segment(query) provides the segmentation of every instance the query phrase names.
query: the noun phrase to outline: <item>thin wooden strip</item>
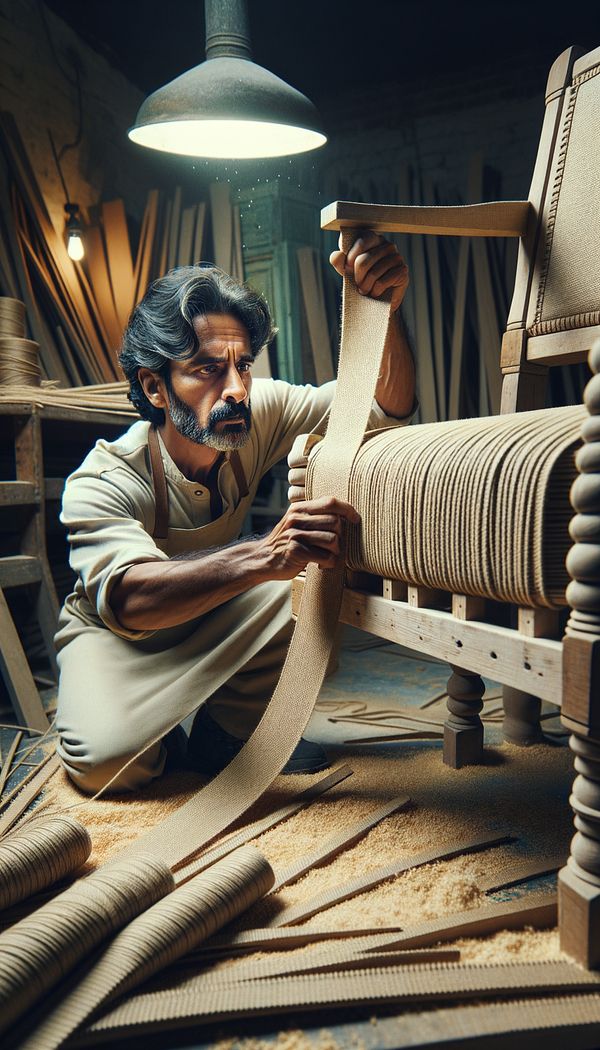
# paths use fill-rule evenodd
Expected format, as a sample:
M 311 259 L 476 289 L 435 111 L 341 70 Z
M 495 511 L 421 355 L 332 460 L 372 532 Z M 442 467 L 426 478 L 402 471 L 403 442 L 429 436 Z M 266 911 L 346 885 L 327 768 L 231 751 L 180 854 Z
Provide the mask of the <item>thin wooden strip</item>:
M 329 340 L 329 335 L 323 295 L 318 283 L 317 274 L 318 257 L 311 247 L 302 247 L 297 249 L 297 258 L 301 289 L 304 306 L 317 385 L 320 385 L 334 378 L 334 372 Z
M 202 259 L 202 255 L 206 206 L 205 202 L 199 202 L 197 206 L 196 226 L 195 227 L 192 260 L 193 264 L 198 264 Z
M 103 321 L 111 347 L 115 349 L 120 345 L 123 329 L 122 324 L 117 312 L 108 267 L 104 241 L 99 227 L 95 225 L 87 225 L 85 233 L 87 251 L 86 255 L 92 290 L 97 310 Z
M 566 864 L 567 855 L 563 853 L 553 857 L 532 859 L 520 858 L 489 876 L 477 879 L 477 887 L 483 892 L 488 892 L 516 885 L 535 877 L 555 873 Z
M 238 847 L 256 838 L 296 813 L 336 785 L 352 775 L 352 770 L 346 765 L 339 767 L 302 792 L 295 800 L 235 832 L 223 842 L 176 870 L 174 875 L 176 886 L 202 871 Z
M 275 893 L 284 886 L 296 881 L 310 870 L 335 858 L 340 853 L 354 844 L 377 824 L 388 816 L 407 807 L 411 800 L 408 796 L 402 796 L 393 800 L 369 814 L 353 825 L 330 837 L 310 854 L 300 858 L 280 872 L 271 890 L 271 894 Z
M 75 1044 L 79 1046 L 97 1045 L 121 1037 L 137 1035 L 167 1027 L 171 1030 L 242 1017 L 297 1012 L 300 1008 L 310 1011 L 351 1004 L 372 1005 L 414 1003 L 441 1000 L 465 1000 L 561 990 L 578 991 L 597 990 L 600 985 L 600 976 L 566 962 L 536 963 L 489 966 L 464 966 L 451 963 L 323 975 L 305 975 L 239 984 L 234 997 L 228 987 L 209 990 L 201 997 L 172 990 L 135 996 L 95 1022 Z
M 285 909 L 273 918 L 271 925 L 277 927 L 284 925 L 288 926 L 299 922 L 370 889 L 406 871 L 431 863 L 482 850 L 513 841 L 513 836 L 505 834 L 501 835 L 491 835 L 487 834 L 455 845 L 424 852 L 411 858 L 403 858 L 358 877 L 341 886 L 326 890 L 307 901 L 302 901 Z
M 229 188 L 226 182 L 212 182 L 209 188 L 213 237 L 214 258 L 216 265 L 227 273 L 231 272 L 233 240 L 232 232 L 232 213 Z
M 496 236 L 507 237 L 524 237 L 531 208 L 529 201 L 502 201 L 453 206 L 422 206 L 366 204 L 359 202 L 336 201 L 321 210 L 321 228 L 335 230 L 352 228 L 371 229 L 383 232 L 401 232 L 457 236 L 482 237 Z
M 194 224 L 196 216 L 196 206 L 191 206 L 183 209 L 181 217 L 180 233 L 177 254 L 177 266 L 188 266 L 192 264 L 192 251 L 194 228 Z
M 407 728 L 403 731 L 387 735 L 374 734 L 370 736 L 360 737 L 352 737 L 348 738 L 343 741 L 344 745 L 386 743 L 412 739 L 417 740 L 440 739 L 443 737 L 443 731 L 440 727 L 434 730 Z
M 117 314 L 122 330 L 126 327 L 134 296 L 134 277 L 128 228 L 123 199 L 102 203 L 102 217 L 106 247 L 106 252 L 112 290 Z
M 135 268 L 135 281 L 134 306 L 138 303 L 145 293 L 150 279 L 152 259 L 155 250 L 158 219 L 159 194 L 157 190 L 153 190 L 148 193 L 147 203 L 145 213 L 144 238 L 140 242 Z
M 241 213 L 239 204 L 232 205 L 232 274 L 240 283 L 244 281 L 245 273 L 244 267 L 243 250 L 241 226 Z
M 0 773 L 0 800 L 6 783 L 10 775 L 14 757 L 23 737 L 23 731 L 18 731 L 15 735 L 10 745 Z
M 38 796 L 44 785 L 60 767 L 60 760 L 55 754 L 51 754 L 41 763 L 39 768 L 26 777 L 5 800 L 8 804 L 0 817 L 0 836 L 6 834 L 24 812 L 34 799 Z
M 181 200 L 182 194 L 181 187 L 176 187 L 174 192 L 169 227 L 167 257 L 167 267 L 169 270 L 177 266 L 178 246 L 180 230 L 181 208 Z

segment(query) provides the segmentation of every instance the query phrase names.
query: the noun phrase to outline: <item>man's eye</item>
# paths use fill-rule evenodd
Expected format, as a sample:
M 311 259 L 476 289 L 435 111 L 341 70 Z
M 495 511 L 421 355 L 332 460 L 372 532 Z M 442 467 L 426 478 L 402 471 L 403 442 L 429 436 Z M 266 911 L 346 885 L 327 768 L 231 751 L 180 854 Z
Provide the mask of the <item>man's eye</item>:
M 243 372 L 249 372 L 252 366 L 251 362 L 240 362 L 238 366 L 238 371 Z
M 207 375 L 214 374 L 218 370 L 218 366 L 214 365 L 204 365 L 199 370 L 200 374 Z

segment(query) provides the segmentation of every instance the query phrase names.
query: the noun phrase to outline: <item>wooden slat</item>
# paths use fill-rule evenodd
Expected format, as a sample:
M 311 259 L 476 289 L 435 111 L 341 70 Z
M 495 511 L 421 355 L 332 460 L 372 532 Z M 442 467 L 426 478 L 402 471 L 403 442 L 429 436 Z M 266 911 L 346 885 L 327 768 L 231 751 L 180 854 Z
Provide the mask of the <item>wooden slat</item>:
M 134 279 L 128 228 L 124 205 L 121 198 L 102 204 L 102 217 L 106 247 L 106 252 L 111 285 L 117 314 L 122 329 L 126 327 L 134 295 Z
M 457 663 L 465 669 L 513 686 L 556 704 L 560 703 L 562 676 L 562 643 L 540 638 L 527 638 L 508 628 L 477 621 L 458 622 L 449 612 L 433 609 L 416 609 L 401 601 L 391 602 L 376 595 L 345 589 L 339 619 L 374 634 L 449 663 Z M 292 586 L 293 611 L 297 614 L 304 579 L 297 577 Z
M 0 557 L 0 588 L 6 588 L 40 582 L 42 575 L 40 563 L 37 557 L 22 555 Z
M 171 269 L 177 265 L 179 237 L 180 233 L 181 207 L 181 201 L 182 193 L 180 187 L 176 187 L 174 194 L 171 212 L 168 238 L 167 261 L 167 268 Z
M 39 502 L 39 497 L 36 493 L 36 489 L 33 483 L 14 481 L 2 481 L 0 484 L 0 506 L 34 505 Z
M 229 188 L 226 182 L 216 182 L 211 184 L 209 189 L 210 197 L 213 237 L 214 257 L 215 263 L 227 273 L 231 273 L 232 263 L 232 249 L 233 245 L 232 216 Z
M 89 271 L 92 289 L 97 309 L 103 320 L 110 344 L 114 349 L 120 345 L 123 328 L 116 307 L 107 262 L 103 237 L 100 228 L 94 225 L 88 225 L 85 232 L 86 242 L 86 261 Z
M 19 722 L 31 728 L 43 731 L 48 728 L 48 722 L 23 649 L 4 595 L 0 589 L 0 664 L 3 669 L 6 687 Z
M 145 293 L 150 279 L 152 258 L 155 247 L 158 219 L 158 211 L 159 195 L 157 190 L 151 190 L 148 195 L 143 224 L 143 237 L 140 237 L 134 272 L 135 283 L 134 306 L 138 303 Z
M 197 206 L 197 211 L 192 258 L 192 262 L 196 264 L 202 261 L 203 257 L 202 253 L 203 247 L 206 206 L 205 202 L 199 202 Z
M 183 209 L 181 216 L 180 230 L 176 265 L 181 266 L 189 266 L 192 262 L 192 252 L 194 228 L 196 217 L 196 206 L 191 206 Z
M 334 373 L 325 306 L 322 290 L 319 286 L 317 274 L 318 258 L 311 247 L 302 247 L 297 250 L 297 257 L 301 289 L 317 385 L 320 385 L 333 379 Z
M 495 202 L 473 205 L 424 207 L 416 206 L 365 204 L 356 202 L 336 201 L 324 208 L 321 213 L 321 225 L 323 229 L 337 230 L 345 228 L 363 227 L 383 232 L 401 232 L 474 237 L 491 236 L 524 236 L 531 204 L 527 201 Z

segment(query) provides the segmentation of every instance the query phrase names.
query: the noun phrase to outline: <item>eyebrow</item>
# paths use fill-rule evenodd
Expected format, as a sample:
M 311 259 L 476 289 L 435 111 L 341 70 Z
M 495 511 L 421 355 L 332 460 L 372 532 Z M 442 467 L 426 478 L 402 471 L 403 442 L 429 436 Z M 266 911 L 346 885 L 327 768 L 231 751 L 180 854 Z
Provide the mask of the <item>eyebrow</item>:
M 203 364 L 215 364 L 226 363 L 228 357 L 226 356 L 209 355 L 205 354 L 201 356 L 195 355 L 189 359 L 189 363 L 194 365 Z M 242 362 L 246 363 L 250 363 L 254 362 L 255 358 L 251 353 L 244 353 L 237 360 L 238 363 Z

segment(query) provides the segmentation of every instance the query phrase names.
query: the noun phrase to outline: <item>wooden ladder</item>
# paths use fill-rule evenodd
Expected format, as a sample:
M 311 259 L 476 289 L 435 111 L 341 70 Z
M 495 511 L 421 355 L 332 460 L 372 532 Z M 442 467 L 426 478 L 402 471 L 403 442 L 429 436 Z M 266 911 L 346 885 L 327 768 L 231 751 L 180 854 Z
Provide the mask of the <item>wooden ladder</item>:
M 58 620 L 58 602 L 47 557 L 45 529 L 45 491 L 40 414 L 35 406 L 23 406 L 23 413 L 13 415 L 16 480 L 0 480 L 0 507 L 7 514 L 12 508 L 29 507 L 31 511 L 20 539 L 19 554 L 0 557 L 0 668 L 19 723 L 29 728 L 44 731 L 49 723 L 22 644 L 4 593 L 5 589 L 30 586 L 34 594 L 34 609 L 53 675 L 59 679 L 53 640 Z

